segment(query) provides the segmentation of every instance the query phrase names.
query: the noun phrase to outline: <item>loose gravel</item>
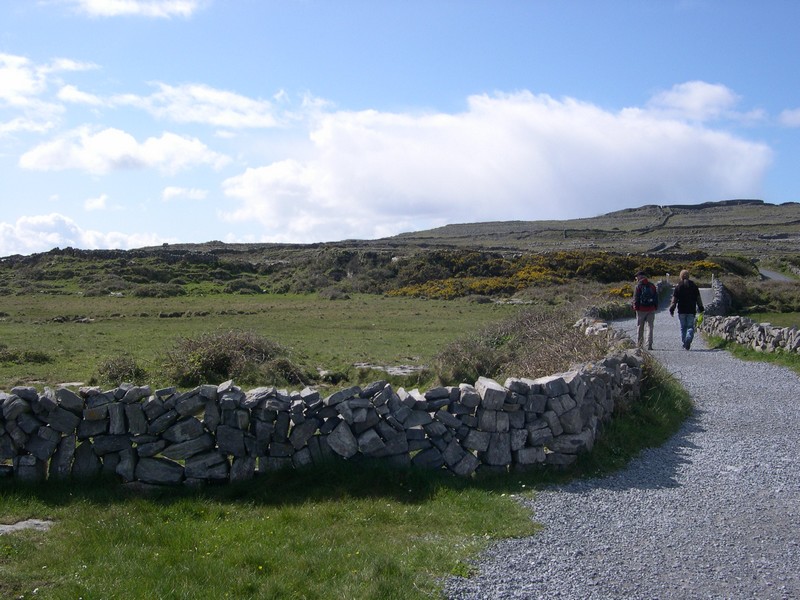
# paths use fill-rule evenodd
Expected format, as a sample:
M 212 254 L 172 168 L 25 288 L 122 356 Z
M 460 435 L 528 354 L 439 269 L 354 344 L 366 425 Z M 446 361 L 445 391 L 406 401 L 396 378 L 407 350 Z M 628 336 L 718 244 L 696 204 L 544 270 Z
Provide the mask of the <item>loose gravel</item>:
M 693 414 L 664 446 L 644 451 L 623 470 L 608 477 L 576 481 L 538 493 L 534 499 L 522 499 L 545 529 L 533 537 L 496 542 L 479 560 L 475 577 L 450 579 L 446 582 L 445 595 L 452 600 L 541 598 L 554 599 L 800 599 L 800 378 L 788 369 L 762 363 L 740 361 L 722 350 L 710 350 L 698 336 L 689 352 L 681 347 L 678 321 L 662 310 L 656 317 L 653 356 L 671 372 L 690 393 L 696 406 Z M 626 319 L 613 325 L 633 333 L 634 322 Z

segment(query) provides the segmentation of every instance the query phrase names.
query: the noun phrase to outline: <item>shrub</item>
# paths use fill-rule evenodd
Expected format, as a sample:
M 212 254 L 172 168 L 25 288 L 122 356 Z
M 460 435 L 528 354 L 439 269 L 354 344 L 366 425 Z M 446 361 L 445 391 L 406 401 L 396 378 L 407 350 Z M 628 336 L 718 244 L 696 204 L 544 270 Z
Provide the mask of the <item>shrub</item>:
M 334 300 L 347 300 L 351 298 L 347 293 L 340 289 L 332 286 L 324 288 L 318 294 L 321 299 Z
M 0 362 L 22 364 L 40 364 L 49 363 L 53 361 L 52 357 L 44 351 L 36 350 L 25 350 L 21 351 L 14 349 L 10 349 L 6 344 L 0 343 Z
M 480 376 L 499 378 L 510 376 L 533 378 L 568 370 L 571 364 L 592 361 L 603 357 L 609 348 L 605 336 L 588 336 L 573 326 L 576 319 L 570 310 L 528 309 L 506 320 L 486 327 L 474 335 L 451 343 L 434 358 L 433 367 L 441 383 L 451 385 L 463 382 L 473 382 Z
M 218 383 L 230 379 L 235 379 L 241 382 L 251 381 L 266 363 L 286 353 L 280 345 L 254 333 L 245 331 L 228 331 L 228 332 L 204 334 L 196 338 L 183 338 L 178 341 L 173 349 L 167 352 L 164 367 L 166 374 L 180 386 L 193 386 L 205 383 Z
M 132 294 L 137 297 L 142 297 L 161 298 L 181 296 L 186 294 L 184 288 L 180 286 L 171 284 L 143 284 L 134 288 Z
M 133 357 L 128 354 L 123 354 L 116 356 L 107 358 L 100 363 L 97 368 L 99 377 L 104 382 L 114 385 L 124 382 L 133 383 L 139 383 L 144 381 L 147 376 L 146 370 L 139 365 Z
M 223 290 L 226 293 L 255 294 L 262 294 L 262 289 L 257 283 L 243 279 L 235 279 L 226 284 Z

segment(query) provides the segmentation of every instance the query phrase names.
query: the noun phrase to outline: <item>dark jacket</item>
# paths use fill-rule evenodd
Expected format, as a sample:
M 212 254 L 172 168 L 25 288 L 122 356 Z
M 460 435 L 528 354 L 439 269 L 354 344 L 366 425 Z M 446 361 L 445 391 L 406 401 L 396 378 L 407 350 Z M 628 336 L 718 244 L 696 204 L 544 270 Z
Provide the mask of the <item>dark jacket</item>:
M 653 312 L 657 310 L 658 306 L 658 295 L 656 286 L 646 278 L 643 278 L 637 285 L 634 291 L 633 304 L 634 310 L 640 312 Z M 641 296 L 641 291 L 644 286 L 650 286 L 655 296 L 655 305 L 651 306 L 641 306 L 640 300 Z
M 676 307 L 679 314 L 696 314 L 696 308 L 698 312 L 704 312 L 704 308 L 698 287 L 693 281 L 686 279 L 680 282 L 673 290 L 672 298 L 669 310 L 673 314 Z

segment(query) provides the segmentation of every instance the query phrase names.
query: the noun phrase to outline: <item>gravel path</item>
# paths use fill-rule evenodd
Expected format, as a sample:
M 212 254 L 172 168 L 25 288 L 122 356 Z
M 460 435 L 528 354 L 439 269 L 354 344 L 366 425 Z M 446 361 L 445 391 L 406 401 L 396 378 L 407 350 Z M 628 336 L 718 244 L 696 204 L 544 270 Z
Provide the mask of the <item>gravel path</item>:
M 724 351 L 712 351 L 697 337 L 691 351 L 681 349 L 678 321 L 663 310 L 656 317 L 654 355 L 690 391 L 696 406 L 695 413 L 663 447 L 645 451 L 624 470 L 606 478 L 579 481 L 538 493 L 534 501 L 524 499 L 545 529 L 534 537 L 504 541 L 493 545 L 480 559 L 476 577 L 448 579 L 444 593 L 453 600 L 481 598 L 614 599 L 800 599 L 800 391 L 800 378 L 790 370 L 766 364 L 740 361 Z M 622 321 L 614 326 L 633 331 L 633 321 Z

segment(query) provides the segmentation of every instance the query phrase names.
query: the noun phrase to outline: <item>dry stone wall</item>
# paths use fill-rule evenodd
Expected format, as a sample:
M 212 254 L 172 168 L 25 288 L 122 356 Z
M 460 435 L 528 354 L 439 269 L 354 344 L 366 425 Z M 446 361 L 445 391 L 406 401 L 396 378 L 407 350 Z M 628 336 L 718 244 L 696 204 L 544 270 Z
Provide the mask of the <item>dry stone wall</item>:
M 150 484 L 195 484 L 214 481 L 242 481 L 272 470 L 318 465 L 335 460 L 385 460 L 395 465 L 447 470 L 465 478 L 480 470 L 504 470 L 567 465 L 575 461 L 579 452 L 591 450 L 598 434 L 620 403 L 636 402 L 640 396 L 642 357 L 637 351 L 620 351 L 600 361 L 569 372 L 536 379 L 510 378 L 502 384 L 484 377 L 473 384 L 407 391 L 380 380 L 365 387 L 349 387 L 324 397 L 310 387 L 294 393 L 267 386 L 244 391 L 231 380 L 220 385 L 204 385 L 185 392 L 124 384 L 107 392 L 95 387 L 45 389 L 41 393 L 32 387 L 14 387 L 9 393 L 0 392 L 0 475 L 30 481 L 71 478 L 88 479 L 106 474 L 128 482 L 138 481 Z
M 746 317 L 738 316 L 706 316 L 698 329 L 709 335 L 717 337 L 749 347 L 757 351 L 768 352 L 782 351 L 800 353 L 800 332 L 796 327 L 788 328 L 774 327 L 767 323 L 757 323 Z

